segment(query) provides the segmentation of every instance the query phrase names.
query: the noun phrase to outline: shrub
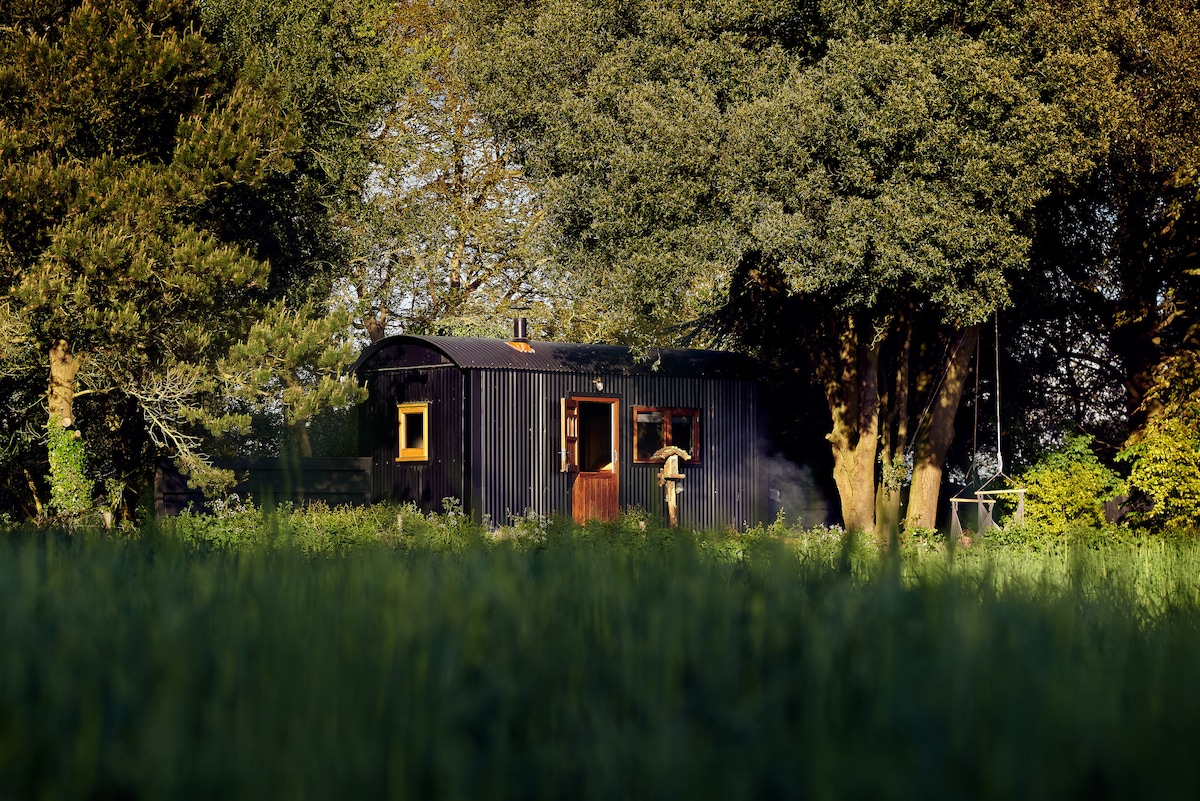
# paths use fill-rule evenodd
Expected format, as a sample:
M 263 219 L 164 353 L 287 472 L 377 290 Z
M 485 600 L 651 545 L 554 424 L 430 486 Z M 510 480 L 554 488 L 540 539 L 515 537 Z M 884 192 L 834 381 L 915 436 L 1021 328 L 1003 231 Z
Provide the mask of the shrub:
M 439 550 L 460 550 L 482 538 L 482 529 L 470 521 L 455 503 L 446 504 L 444 514 L 424 514 L 413 505 L 331 506 L 316 502 L 298 508 L 287 502 L 268 509 L 256 507 L 250 499 L 243 501 L 235 494 L 212 503 L 212 512 L 201 512 L 191 509 L 160 522 L 163 532 L 195 548 L 229 551 L 264 549 L 274 551 L 296 551 L 306 554 L 340 554 L 368 547 L 380 546 L 391 549 L 428 548 Z
M 1069 435 L 1060 450 L 1047 454 L 1033 467 L 1021 474 L 1020 481 L 1026 489 L 1025 518 L 1031 532 L 1059 537 L 1081 527 L 1099 530 L 1106 526 L 1105 503 L 1123 492 L 1124 484 L 1117 473 L 1100 462 L 1091 449 L 1092 436 Z
M 1152 504 L 1150 509 L 1139 516 L 1140 521 L 1173 529 L 1200 529 L 1200 430 L 1179 418 L 1163 416 L 1152 421 L 1141 439 L 1123 451 L 1118 458 L 1131 463 L 1129 483 L 1135 489 L 1145 494 Z

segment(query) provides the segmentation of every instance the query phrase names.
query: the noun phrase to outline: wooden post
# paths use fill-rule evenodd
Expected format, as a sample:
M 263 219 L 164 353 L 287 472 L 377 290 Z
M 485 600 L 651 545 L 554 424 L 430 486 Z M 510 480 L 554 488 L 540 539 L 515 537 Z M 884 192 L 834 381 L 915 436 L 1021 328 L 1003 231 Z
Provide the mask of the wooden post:
M 691 458 L 687 452 L 675 446 L 667 446 L 658 450 L 652 457 L 656 459 L 660 458 L 665 459 L 664 467 L 658 472 L 659 486 L 664 486 L 668 513 L 668 521 L 671 528 L 678 527 L 678 517 L 677 494 L 683 490 L 679 484 L 686 476 L 681 472 L 679 463 L 680 457 L 686 460 Z

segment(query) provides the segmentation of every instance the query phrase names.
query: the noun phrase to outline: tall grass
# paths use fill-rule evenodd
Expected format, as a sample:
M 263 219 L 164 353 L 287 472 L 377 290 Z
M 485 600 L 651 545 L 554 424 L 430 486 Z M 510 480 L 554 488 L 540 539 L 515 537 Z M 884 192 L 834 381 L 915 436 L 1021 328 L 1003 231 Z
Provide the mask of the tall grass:
M 856 798 L 955 798 L 1194 797 L 1200 789 L 1200 764 L 1192 753 L 1200 735 L 1200 550 L 1188 544 L 1065 549 L 1048 555 L 969 551 L 890 559 L 832 537 L 689 537 L 616 525 L 578 532 L 554 523 L 499 542 L 467 527 L 395 533 L 395 510 L 379 518 L 379 534 L 352 548 L 305 548 L 292 523 L 275 519 L 254 547 L 228 548 L 209 538 L 147 533 L 137 540 L 46 533 L 4 536 L 0 546 L 0 798 Z

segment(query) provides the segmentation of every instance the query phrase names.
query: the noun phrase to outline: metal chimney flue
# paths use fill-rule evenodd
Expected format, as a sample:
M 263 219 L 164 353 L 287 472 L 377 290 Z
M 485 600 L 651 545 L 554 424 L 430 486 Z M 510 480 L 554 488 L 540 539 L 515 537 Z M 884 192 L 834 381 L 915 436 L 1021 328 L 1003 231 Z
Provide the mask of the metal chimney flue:
M 517 342 L 528 342 L 528 334 L 527 319 L 524 317 L 516 317 L 513 321 L 513 332 L 514 330 L 513 340 Z

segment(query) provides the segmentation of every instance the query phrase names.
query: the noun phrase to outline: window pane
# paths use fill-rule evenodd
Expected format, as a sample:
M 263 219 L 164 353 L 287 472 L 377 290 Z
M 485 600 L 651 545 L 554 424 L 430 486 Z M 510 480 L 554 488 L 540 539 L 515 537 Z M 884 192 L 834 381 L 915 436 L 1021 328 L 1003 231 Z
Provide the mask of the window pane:
M 420 412 L 405 412 L 404 417 L 404 449 L 424 449 L 424 414 Z
M 695 456 L 693 449 L 695 439 L 694 430 L 695 417 L 687 414 L 673 413 L 671 417 L 671 444 L 686 451 L 691 456 Z
M 637 411 L 635 417 L 636 459 L 641 460 L 648 460 L 653 458 L 653 454 L 664 445 L 664 435 L 663 414 L 658 411 Z
M 427 435 L 429 420 L 428 416 L 429 402 L 412 402 L 398 405 L 399 421 L 399 436 L 397 462 L 426 462 L 429 458 L 429 443 Z

